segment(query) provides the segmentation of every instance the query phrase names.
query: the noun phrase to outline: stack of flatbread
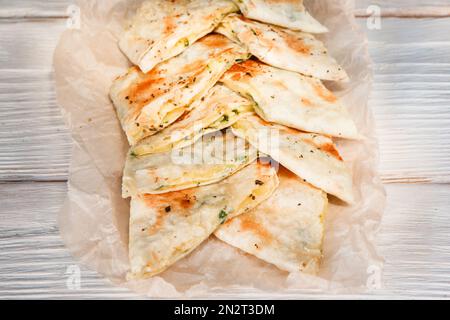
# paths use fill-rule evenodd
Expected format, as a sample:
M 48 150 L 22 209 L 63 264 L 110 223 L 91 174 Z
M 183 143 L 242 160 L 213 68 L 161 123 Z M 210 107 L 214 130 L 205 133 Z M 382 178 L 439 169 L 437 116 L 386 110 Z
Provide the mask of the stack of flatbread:
M 323 224 L 328 204 L 328 194 L 348 204 L 353 203 L 352 174 L 334 144 L 333 138 L 360 139 L 358 131 L 346 108 L 338 98 L 323 85 L 322 81 L 348 81 L 347 74 L 314 34 L 328 32 L 326 28 L 309 14 L 300 0 L 149 0 L 140 7 L 119 42 L 120 48 L 134 65 L 113 83 L 110 95 L 130 145 L 123 176 L 123 198 L 131 198 L 129 245 L 130 265 L 129 280 L 154 276 L 189 254 L 211 236 L 289 272 L 317 273 L 322 255 Z

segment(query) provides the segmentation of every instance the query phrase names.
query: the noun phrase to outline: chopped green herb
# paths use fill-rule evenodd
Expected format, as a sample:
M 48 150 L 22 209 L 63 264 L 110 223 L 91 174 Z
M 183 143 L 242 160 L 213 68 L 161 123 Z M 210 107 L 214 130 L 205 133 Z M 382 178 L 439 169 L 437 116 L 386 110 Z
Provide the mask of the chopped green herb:
M 228 115 L 224 115 L 221 121 L 222 122 L 228 122 L 229 120 L 229 116 Z
M 137 158 L 138 156 L 133 150 L 130 154 L 131 157 Z
M 228 215 L 228 214 L 225 210 L 221 210 L 219 214 L 219 218 L 222 222 L 221 221 L 222 225 L 225 221 Z
M 236 63 L 240 63 L 244 62 L 244 59 L 236 59 L 235 61 Z
M 235 109 L 234 109 L 231 111 L 237 115 L 239 115 L 239 110 Z

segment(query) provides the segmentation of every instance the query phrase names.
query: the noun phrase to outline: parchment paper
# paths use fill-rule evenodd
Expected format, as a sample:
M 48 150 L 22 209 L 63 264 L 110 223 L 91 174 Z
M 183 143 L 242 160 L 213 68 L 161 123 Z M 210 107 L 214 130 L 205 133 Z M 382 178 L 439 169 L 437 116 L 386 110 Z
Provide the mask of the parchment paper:
M 332 31 L 322 37 L 330 51 L 350 74 L 351 82 L 344 84 L 326 83 L 348 106 L 361 132 L 367 139 L 361 142 L 337 141 L 340 150 L 353 169 L 357 204 L 348 208 L 333 198 L 325 224 L 324 258 L 319 276 L 315 277 L 299 274 L 289 274 L 224 244 L 212 237 L 190 255 L 159 276 L 143 281 L 126 282 L 125 275 L 129 267 L 127 258 L 129 202 L 121 198 L 121 175 L 128 146 L 108 94 L 113 79 L 126 71 L 129 63 L 117 47 L 117 40 L 127 20 L 137 7 L 139 1 L 111 0 L 87 0 L 78 2 L 81 13 L 81 28 L 66 31 L 62 36 L 54 56 L 57 98 L 74 139 L 73 158 L 71 164 L 68 196 L 59 218 L 60 231 L 67 247 L 81 263 L 97 271 L 118 285 L 126 286 L 144 295 L 155 297 L 212 297 L 214 293 L 237 293 L 262 292 L 266 295 L 294 292 L 298 289 L 330 292 L 353 293 L 367 290 L 367 283 L 373 269 L 382 267 L 382 260 L 378 255 L 374 244 L 376 232 L 384 210 L 385 194 L 377 174 L 378 149 L 374 131 L 374 121 L 367 104 L 371 86 L 371 63 L 367 49 L 367 40 L 356 24 L 353 15 L 354 0 L 318 0 L 306 2 L 307 8 Z

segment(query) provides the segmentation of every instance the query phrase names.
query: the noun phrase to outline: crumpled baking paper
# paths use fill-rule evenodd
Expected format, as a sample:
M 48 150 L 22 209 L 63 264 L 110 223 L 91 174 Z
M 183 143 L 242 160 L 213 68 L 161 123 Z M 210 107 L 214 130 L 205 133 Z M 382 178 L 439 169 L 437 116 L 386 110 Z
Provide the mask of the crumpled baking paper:
M 384 210 L 385 194 L 377 173 L 378 151 L 373 118 L 367 104 L 371 86 L 371 62 L 368 54 L 366 37 L 359 29 L 353 16 L 354 0 L 323 0 L 307 1 L 306 6 L 317 19 L 325 24 L 331 32 L 320 37 L 326 44 L 330 52 L 344 66 L 352 80 L 347 84 L 326 83 L 347 105 L 361 132 L 367 139 L 361 142 L 337 141 L 338 146 L 354 172 L 356 205 L 348 207 L 332 199 L 325 224 L 324 257 L 319 277 L 315 277 L 297 273 L 290 274 L 227 245 L 212 237 L 186 258 L 177 263 L 162 274 L 147 280 L 127 282 L 124 277 L 129 268 L 127 247 L 129 210 L 129 201 L 121 198 L 121 175 L 128 146 L 108 94 L 113 79 L 126 71 L 130 64 L 117 46 L 117 40 L 128 20 L 139 5 L 139 1 L 111 0 L 87 0 L 78 2 L 81 14 L 80 29 L 65 30 L 55 52 L 54 61 L 57 97 L 74 142 L 67 199 L 59 217 L 60 231 L 67 247 L 81 263 L 103 275 L 118 285 L 127 287 L 143 295 L 161 298 L 212 297 L 218 296 L 245 297 L 254 294 L 264 297 L 291 296 L 304 292 L 335 293 L 357 293 L 367 290 L 373 270 L 380 270 L 383 261 L 376 252 L 375 237 Z

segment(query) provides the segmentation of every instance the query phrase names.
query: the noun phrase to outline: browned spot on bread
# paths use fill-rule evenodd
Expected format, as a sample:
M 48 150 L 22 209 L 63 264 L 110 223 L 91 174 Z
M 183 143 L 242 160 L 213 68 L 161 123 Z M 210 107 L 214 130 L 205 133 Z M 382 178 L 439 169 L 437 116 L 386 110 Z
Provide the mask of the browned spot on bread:
M 254 217 L 251 215 L 244 215 L 239 218 L 242 231 L 250 232 L 256 235 L 264 242 L 268 242 L 272 241 L 272 235 L 261 225 L 257 222 L 256 222 Z
M 280 30 L 278 33 L 284 40 L 289 47 L 297 52 L 307 55 L 311 54 L 311 47 L 306 44 L 302 39 L 289 33 Z
M 310 107 L 314 105 L 313 104 L 309 99 L 305 98 L 301 98 L 301 103 L 306 106 Z
M 320 150 L 321 150 L 331 155 L 337 159 L 341 161 L 343 161 L 342 157 L 341 156 L 338 151 L 332 143 L 328 143 L 320 146 Z
M 196 60 L 191 63 L 185 65 L 179 70 L 180 74 L 187 74 L 198 73 L 203 70 L 206 66 L 207 65 L 207 61 L 203 59 L 199 59 L 197 60 Z
M 318 95 L 323 99 L 328 102 L 333 103 L 337 101 L 337 99 L 335 95 L 327 89 L 320 83 L 318 83 L 314 85 L 314 89 L 317 95 Z
M 232 77 L 231 78 L 232 80 L 237 81 L 241 79 L 245 74 L 246 72 L 246 68 L 241 64 L 234 64 L 226 73 L 227 75 Z
M 245 62 L 233 65 L 227 72 L 228 75 L 232 75 L 232 80 L 233 80 L 237 81 L 246 76 L 251 77 L 253 77 L 262 71 L 261 69 L 261 65 L 259 62 L 252 60 L 247 60 Z
M 289 170 L 282 166 L 281 165 L 278 172 L 278 176 L 282 178 L 291 179 L 299 179 L 299 177 L 295 174 Z
M 329 142 L 320 144 L 316 143 L 313 139 L 309 139 L 303 138 L 302 141 L 328 154 L 341 161 L 343 161 L 343 160 L 333 143 Z
M 219 48 L 224 48 L 228 46 L 230 46 L 231 42 L 224 36 L 216 34 L 212 34 L 214 35 L 209 35 L 201 39 L 199 42 L 204 45 L 208 47 L 216 49 Z
M 157 233 L 161 228 L 163 224 L 165 216 L 166 215 L 160 214 L 162 213 L 157 213 L 156 220 L 152 225 L 145 229 L 145 232 L 149 235 L 153 235 Z
M 187 189 L 189 190 L 178 191 L 157 195 L 144 195 L 143 197 L 146 205 L 151 207 L 156 208 L 162 212 L 165 212 L 165 208 L 168 206 L 171 206 L 173 212 L 177 212 L 177 209 L 181 209 L 185 210 L 190 208 L 194 205 L 196 200 L 195 193 L 193 189 Z
M 176 27 L 176 25 L 174 17 L 170 16 L 168 16 L 163 19 L 164 29 L 163 31 L 164 35 L 170 35 Z
M 142 80 L 131 85 L 129 90 L 123 94 L 127 96 L 126 100 L 130 103 L 130 105 L 133 109 L 133 114 L 129 115 L 133 118 L 140 114 L 141 110 L 149 103 L 156 98 L 164 94 L 165 92 L 164 79 L 157 76 L 157 74 L 151 73 L 153 74 L 146 75 Z
M 278 87 L 282 89 L 283 90 L 289 90 L 284 81 L 282 80 L 274 80 L 273 83 L 273 85 Z
M 250 23 L 254 23 L 254 21 L 250 19 L 245 17 L 246 16 L 240 15 L 238 15 L 238 18 L 242 21 Z
M 156 74 L 147 76 L 141 81 L 133 85 L 130 90 L 129 96 L 131 101 L 141 100 L 142 98 L 146 99 L 148 96 L 155 95 L 157 92 L 160 84 L 164 83 L 164 79 L 159 77 Z
M 247 60 L 240 65 L 244 66 L 247 70 L 250 70 L 254 72 L 260 72 L 262 64 L 260 62 L 253 60 Z
M 194 206 L 196 202 L 196 198 L 195 193 L 193 189 L 171 192 L 159 195 L 151 195 L 149 194 L 141 196 L 147 206 L 150 207 L 156 211 L 157 217 L 155 223 L 145 231 L 150 235 L 154 234 L 160 230 L 163 225 L 165 219 L 168 215 L 173 214 L 178 214 L 182 215 L 188 213 L 186 212 Z
M 150 253 L 151 257 L 146 264 L 146 268 L 147 267 L 152 269 L 160 263 L 160 260 L 158 256 L 155 252 L 152 252 Z
M 240 73 L 237 73 L 237 72 L 233 74 L 231 78 L 233 81 L 237 81 L 241 80 L 244 75 L 245 74 Z

